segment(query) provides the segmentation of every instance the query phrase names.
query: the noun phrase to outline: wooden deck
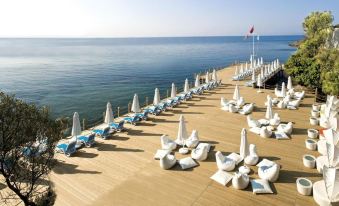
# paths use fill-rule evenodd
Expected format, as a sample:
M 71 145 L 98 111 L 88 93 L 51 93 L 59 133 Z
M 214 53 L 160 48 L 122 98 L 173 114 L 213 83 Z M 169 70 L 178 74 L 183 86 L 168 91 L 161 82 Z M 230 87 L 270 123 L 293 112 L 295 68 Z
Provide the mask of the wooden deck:
M 117 133 L 110 139 L 104 140 L 97 138 L 97 144 L 92 148 L 83 148 L 70 159 L 58 153 L 57 157 L 61 162 L 51 175 L 51 179 L 54 183 L 57 195 L 56 205 L 148 205 L 219 205 L 315 205 L 312 197 L 305 197 L 297 193 L 295 181 L 299 177 L 307 177 L 314 181 L 321 179 L 321 175 L 316 173 L 316 169 L 305 168 L 302 163 L 302 154 L 312 154 L 318 156 L 317 152 L 307 151 L 304 141 L 307 136 L 307 128 L 310 128 L 309 119 L 313 96 L 308 94 L 297 111 L 272 109 L 280 114 L 284 122 L 291 121 L 295 124 L 291 140 L 264 139 L 248 131 L 248 138 L 249 142 L 257 145 L 258 153 L 261 158 L 267 158 L 278 162 L 282 167 L 278 181 L 271 185 L 275 194 L 256 195 L 252 194 L 251 185 L 244 191 L 234 189 L 231 185 L 225 187 L 215 182 L 209 178 L 218 170 L 215 161 L 215 151 L 221 151 L 225 154 L 232 152 L 239 152 L 240 132 L 242 128 L 247 128 L 246 116 L 222 111 L 220 107 L 220 96 L 230 100 L 233 94 L 235 83 L 231 81 L 231 77 L 234 72 L 234 68 L 228 68 L 218 72 L 219 78 L 223 78 L 223 85 L 215 89 L 182 104 L 171 111 L 167 111 L 159 116 L 153 116 L 147 121 L 137 126 L 127 126 L 128 132 Z M 198 130 L 200 139 L 214 145 L 214 149 L 210 153 L 207 161 L 200 162 L 200 166 L 183 172 L 178 165 L 170 170 L 162 170 L 159 166 L 159 162 L 153 159 L 154 152 L 160 148 L 160 136 L 167 133 L 172 139 L 176 138 L 179 117 L 182 113 L 185 117 L 189 134 L 194 128 Z M 251 88 L 240 86 L 240 93 L 245 98 L 246 102 L 254 102 L 257 107 L 252 115 L 256 118 L 264 118 L 265 110 L 264 103 L 267 94 L 272 94 L 273 91 L 267 90 L 260 94 Z M 257 167 L 252 167 L 253 171 L 250 177 L 257 178 Z M 175 152 L 177 159 L 185 157 Z M 241 86 L 245 82 L 238 82 Z

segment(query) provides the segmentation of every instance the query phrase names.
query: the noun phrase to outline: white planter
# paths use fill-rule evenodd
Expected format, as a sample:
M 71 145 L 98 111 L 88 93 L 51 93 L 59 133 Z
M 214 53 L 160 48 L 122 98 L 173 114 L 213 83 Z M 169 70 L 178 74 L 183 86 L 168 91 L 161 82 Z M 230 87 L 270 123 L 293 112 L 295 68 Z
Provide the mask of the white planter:
M 313 185 L 311 181 L 305 178 L 297 178 L 296 182 L 297 186 L 297 191 L 302 195 L 308 196 L 311 195 L 312 191 L 312 189 Z
M 320 109 L 320 105 L 316 104 L 313 104 L 312 106 L 312 110 L 319 111 Z
M 316 160 L 316 158 L 314 156 L 306 154 L 307 155 L 303 155 L 303 163 L 305 167 L 311 168 L 315 168 Z
M 311 112 L 311 116 L 317 118 L 320 116 L 320 112 L 315 110 L 312 110 Z
M 306 148 L 310 150 L 314 150 L 312 151 L 316 150 L 317 146 L 317 142 L 315 140 L 311 139 L 306 139 L 305 142 Z
M 314 126 L 318 125 L 319 122 L 317 118 L 311 117 L 310 120 L 310 124 Z
M 314 129 L 309 129 L 307 130 L 308 132 L 308 137 L 312 139 L 316 139 L 317 138 L 319 133 L 318 130 Z

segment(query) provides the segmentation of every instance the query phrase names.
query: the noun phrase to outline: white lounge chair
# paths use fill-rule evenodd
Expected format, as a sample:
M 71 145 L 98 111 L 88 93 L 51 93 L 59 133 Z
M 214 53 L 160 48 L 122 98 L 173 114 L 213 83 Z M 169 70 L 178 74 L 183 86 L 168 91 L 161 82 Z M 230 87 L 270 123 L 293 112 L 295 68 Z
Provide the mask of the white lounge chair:
M 161 145 L 162 149 L 169 150 L 175 150 L 177 146 L 176 142 L 170 139 L 169 138 L 167 135 L 163 135 L 160 137 L 161 141 Z
M 247 188 L 247 187 L 249 183 L 249 176 L 246 174 L 236 172 L 233 177 L 232 180 L 232 186 L 236 189 L 242 190 L 243 189 Z
M 230 104 L 228 110 L 229 108 L 229 112 L 234 113 L 238 112 L 238 108 L 234 105 L 232 104 Z
M 197 147 L 197 148 L 192 150 L 191 155 L 192 158 L 198 161 L 203 161 L 207 159 L 208 155 L 208 153 L 209 149 L 207 145 L 205 145 L 201 147 Z
M 261 127 L 261 124 L 259 123 L 260 122 L 254 119 L 252 119 L 251 115 L 247 115 L 247 121 L 248 125 L 250 128 L 257 127 Z
M 303 92 L 294 92 L 294 98 L 299 99 L 303 99 L 305 95 L 305 91 L 301 91 Z
M 259 157 L 256 150 L 256 145 L 252 144 L 250 144 L 249 147 L 249 155 L 247 157 L 246 156 L 244 160 L 245 164 L 249 165 L 253 165 L 257 164 L 257 163 L 259 159 Z
M 234 170 L 236 163 L 235 165 L 235 161 L 223 155 L 222 154 L 220 151 L 217 151 L 215 155 L 216 159 L 217 166 L 219 170 L 230 171 Z
M 270 119 L 270 125 L 274 126 L 278 126 L 279 125 L 281 120 L 278 114 L 279 113 L 275 113 L 273 119 Z
M 287 105 L 286 105 L 284 101 L 282 100 L 283 101 L 279 101 L 279 104 L 278 102 L 277 107 L 281 109 L 285 109 Z
M 193 130 L 190 136 L 185 142 L 187 147 L 192 148 L 194 148 L 198 145 L 199 141 L 198 132 L 197 130 Z
M 290 135 L 292 132 L 293 128 L 293 124 L 292 122 L 288 122 L 288 124 L 279 124 L 279 126 L 277 128 L 278 131 L 281 131 L 288 135 Z
M 237 104 L 238 108 L 241 108 L 243 105 L 244 107 L 245 101 L 243 97 L 240 97 L 238 101 L 237 100 Z
M 258 169 L 258 174 L 261 179 L 263 179 L 267 180 L 271 182 L 276 182 L 279 177 L 280 166 L 276 163 L 272 164 L 274 165 L 266 166 L 260 166 Z
M 270 138 L 272 135 L 272 131 L 268 130 L 267 127 L 263 126 L 265 127 L 261 127 L 260 130 L 260 136 L 264 138 Z
M 238 113 L 245 115 L 252 113 L 252 112 L 254 108 L 254 104 L 252 103 L 244 105 L 242 109 L 239 109 Z
M 171 168 L 175 165 L 177 161 L 174 155 L 166 154 L 168 155 L 164 155 L 161 159 L 160 157 L 160 167 L 166 170 Z

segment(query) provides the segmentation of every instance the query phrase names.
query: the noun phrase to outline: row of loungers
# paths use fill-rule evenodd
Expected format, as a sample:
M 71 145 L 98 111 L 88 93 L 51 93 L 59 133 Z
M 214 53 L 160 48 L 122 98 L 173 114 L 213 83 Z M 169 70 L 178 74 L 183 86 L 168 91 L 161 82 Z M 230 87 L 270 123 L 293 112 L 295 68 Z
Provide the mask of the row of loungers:
M 81 135 L 74 137 L 67 143 L 58 144 L 55 151 L 63 153 L 69 157 L 74 153 L 80 148 L 84 146 L 88 147 L 92 147 L 95 143 L 95 137 L 98 136 L 104 139 L 106 139 L 111 136 L 115 132 L 120 132 L 124 130 L 124 124 L 125 122 L 129 123 L 133 125 L 137 125 L 137 123 L 148 119 L 148 114 L 159 115 L 163 111 L 165 111 L 170 108 L 173 108 L 178 105 L 183 101 L 191 99 L 194 95 L 198 95 L 202 94 L 204 90 L 209 90 L 218 86 L 221 84 L 221 80 L 207 83 L 200 86 L 192 89 L 187 93 L 182 93 L 178 95 L 174 98 L 169 98 L 164 100 L 157 105 L 150 106 L 145 108 L 141 113 L 135 113 L 123 118 L 122 120 L 117 123 L 113 122 L 105 127 L 98 129 L 94 129 L 87 135 Z

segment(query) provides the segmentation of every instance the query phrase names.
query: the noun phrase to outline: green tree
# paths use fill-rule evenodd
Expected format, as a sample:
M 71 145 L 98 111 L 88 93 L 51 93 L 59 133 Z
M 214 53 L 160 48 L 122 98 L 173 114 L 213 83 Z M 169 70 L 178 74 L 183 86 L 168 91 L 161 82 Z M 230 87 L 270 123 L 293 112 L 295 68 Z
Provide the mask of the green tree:
M 50 194 L 50 183 L 48 179 L 48 175 L 55 163 L 54 154 L 55 145 L 62 137 L 60 124 L 55 121 L 51 120 L 48 110 L 44 108 L 39 108 L 32 104 L 28 104 L 23 101 L 18 99 L 11 95 L 0 92 L 0 172 L 7 186 L 14 194 L 12 197 L 20 198 L 25 205 L 36 205 L 35 200 L 41 199 L 43 195 Z
M 287 73 L 293 77 L 297 83 L 312 88 L 322 88 L 327 93 L 331 93 L 335 90 L 330 89 L 331 85 L 336 85 L 332 81 L 336 80 L 330 75 L 333 75 L 334 64 L 329 64 L 326 60 L 326 54 L 321 54 L 321 52 L 326 51 L 325 45 L 333 30 L 332 24 L 333 22 L 333 17 L 331 12 L 313 12 L 308 16 L 305 19 L 303 23 L 303 28 L 305 32 L 305 39 L 301 41 L 295 54 L 290 57 L 286 63 Z M 321 73 L 326 71 L 327 75 Z M 319 58 L 323 58 L 320 61 Z M 322 82 L 326 80 L 326 82 Z
M 339 50 L 337 49 L 324 49 L 317 55 L 317 60 L 321 68 L 321 72 L 322 90 L 324 92 L 327 94 L 335 95 L 339 95 Z

